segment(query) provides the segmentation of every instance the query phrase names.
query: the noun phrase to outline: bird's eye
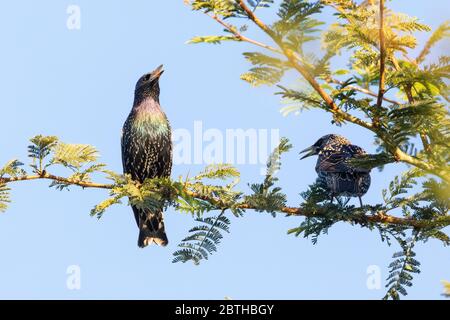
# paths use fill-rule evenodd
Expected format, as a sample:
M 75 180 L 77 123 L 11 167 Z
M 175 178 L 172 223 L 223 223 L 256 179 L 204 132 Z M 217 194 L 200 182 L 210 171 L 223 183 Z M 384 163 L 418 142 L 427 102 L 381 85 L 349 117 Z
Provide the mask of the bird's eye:
M 144 82 L 148 81 L 150 79 L 151 75 L 149 74 L 147 75 L 145 75 L 143 79 Z

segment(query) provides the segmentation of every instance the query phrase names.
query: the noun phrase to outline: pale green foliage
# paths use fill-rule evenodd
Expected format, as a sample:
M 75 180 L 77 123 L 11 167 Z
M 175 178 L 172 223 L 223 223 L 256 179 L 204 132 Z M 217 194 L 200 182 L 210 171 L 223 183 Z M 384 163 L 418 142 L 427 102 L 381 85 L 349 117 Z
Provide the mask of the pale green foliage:
M 353 5 L 340 5 L 338 1 L 324 1 L 328 4 L 338 8 L 341 19 L 346 21 L 346 23 L 336 23 L 331 26 L 330 30 L 325 33 L 324 38 L 325 44 L 335 50 L 341 50 L 345 48 L 358 48 L 368 53 L 374 53 L 378 48 L 379 25 L 378 22 L 379 11 L 378 6 L 372 6 L 360 7 Z M 408 49 L 412 49 L 416 47 L 417 43 L 416 38 L 411 34 L 416 31 L 430 31 L 429 27 L 419 22 L 417 18 L 389 11 L 385 16 L 385 26 L 386 48 L 390 51 L 400 51 L 406 54 Z
M 71 170 L 72 174 L 67 178 L 69 182 L 57 181 L 52 181 L 50 187 L 54 187 L 60 190 L 68 189 L 72 182 L 91 182 L 92 175 L 98 173 L 104 174 L 109 172 L 105 169 L 106 165 L 98 162 L 98 151 L 92 146 L 84 144 L 69 144 L 59 141 L 57 137 L 37 135 L 30 140 L 32 144 L 28 147 L 29 153 L 29 157 L 33 159 L 32 168 L 34 173 L 41 175 L 45 175 L 47 170 L 54 165 L 60 165 Z
M 248 2 L 249 6 L 253 8 L 254 12 L 255 11 L 260 8 L 266 8 L 270 7 L 270 5 L 274 3 L 274 0 L 249 0 Z
M 216 15 L 219 15 L 225 17 L 229 17 L 234 16 L 237 9 L 236 2 L 235 0 L 197 0 L 195 1 L 191 1 L 191 5 L 194 10 L 203 10 L 206 12 L 211 12 Z
M 80 168 L 87 163 L 93 162 L 97 161 L 98 155 L 97 150 L 90 145 L 76 144 L 68 144 L 60 142 L 55 146 L 54 150 L 53 159 L 51 160 L 51 164 L 60 164 L 66 167 L 71 168 L 75 170 Z
M 450 35 L 450 24 L 447 20 L 446 22 L 440 25 L 433 33 L 429 38 L 427 42 L 419 55 L 416 59 L 416 63 L 419 64 L 423 62 L 426 57 L 430 52 L 433 46 L 436 44 L 440 41 L 447 38 L 448 39 Z
M 274 68 L 266 67 L 257 67 L 250 69 L 250 71 L 241 75 L 241 79 L 245 81 L 250 83 L 252 86 L 271 85 L 275 84 L 280 81 L 280 80 L 283 75 L 282 71 L 278 70 Z
M 60 190 L 66 189 L 74 183 L 91 182 L 91 174 L 108 173 L 105 169 L 105 165 L 97 162 L 98 154 L 94 147 L 89 145 L 71 144 L 60 142 L 58 138 L 54 136 L 48 136 L 38 135 L 30 139 L 31 144 L 28 147 L 28 156 L 32 161 L 30 165 L 31 171 L 35 176 L 33 177 L 49 178 L 48 173 L 49 168 L 54 165 L 60 165 L 70 170 L 71 175 L 63 181 L 52 180 L 50 187 L 55 187 Z M 3 211 L 7 209 L 7 205 L 10 201 L 9 187 L 1 181 L 1 179 L 5 179 L 13 181 L 26 179 L 28 174 L 23 163 L 16 159 L 10 161 L 0 168 L 0 210 Z
M 121 201 L 122 197 L 121 195 L 117 195 L 104 200 L 103 201 L 95 206 L 91 211 L 91 216 L 96 216 L 99 220 L 103 215 L 108 208 L 114 205 L 123 203 Z
M 11 202 L 9 193 L 10 189 L 6 184 L 1 184 L 0 182 L 0 212 L 2 212 L 6 211 L 7 208 L 9 203 Z
M 24 176 L 26 173 L 24 169 L 22 167 L 24 164 L 19 161 L 15 159 L 6 163 L 3 167 L 4 168 L 0 168 L 0 178 L 7 176 L 14 178 L 21 177 L 19 176 Z
M 224 41 L 229 41 L 236 40 L 236 37 L 232 36 L 197 36 L 199 37 L 195 37 L 188 41 L 189 44 L 201 43 L 218 44 L 219 44 Z
M 413 250 L 416 241 L 420 235 L 416 232 L 414 232 L 414 237 L 406 240 L 398 239 L 403 250 L 393 254 L 394 261 L 389 266 L 389 274 L 387 281 L 386 288 L 388 288 L 388 292 L 384 298 L 386 300 L 390 298 L 395 300 L 399 300 L 401 295 L 405 296 L 408 294 L 406 288 L 412 286 L 413 274 L 417 274 L 420 273 L 420 262 L 413 257 L 417 256 Z
M 38 135 L 29 140 L 31 143 L 28 147 L 28 154 L 32 161 L 30 165 L 33 173 L 40 177 L 46 177 L 50 166 L 59 165 L 71 170 L 71 174 L 66 180 L 66 182 L 60 181 L 53 181 L 51 186 L 61 190 L 66 188 L 74 182 L 90 182 L 92 174 L 103 173 L 101 174 L 110 173 L 105 169 L 106 165 L 98 162 L 98 153 L 96 149 L 90 145 L 80 144 L 69 144 L 59 141 L 58 137 Z M 5 165 L 0 171 L 0 178 L 20 178 L 26 176 L 27 172 L 24 168 L 24 164 L 17 160 L 12 160 Z
M 281 188 L 275 185 L 278 181 L 277 173 L 281 168 L 281 158 L 282 154 L 288 152 L 292 147 L 287 138 L 281 138 L 279 145 L 273 152 L 268 159 L 266 176 L 263 183 L 255 184 L 251 184 L 250 187 L 254 194 L 245 197 L 245 202 L 254 207 L 256 211 L 263 212 L 268 212 L 275 216 L 275 212 L 280 210 L 280 208 L 286 206 L 287 199 L 285 194 L 281 192 Z
M 219 179 L 238 178 L 240 177 L 240 173 L 238 172 L 236 168 L 229 164 L 211 164 L 213 165 L 208 165 L 205 169 L 193 178 L 193 180 L 199 181 L 205 179 L 205 178 L 212 179 Z
M 15 159 L 8 162 L 0 169 L 0 178 L 18 178 L 27 175 L 25 171 L 22 167 L 23 163 Z M 9 194 L 10 189 L 7 185 L 0 182 L 0 212 L 4 212 L 7 209 L 8 205 L 11 201 L 10 196 L 10 192 Z
M 443 295 L 448 298 L 450 298 L 450 282 L 446 281 L 442 281 L 444 287 L 444 291 Z
M 196 218 L 195 221 L 202 224 L 189 230 L 190 235 L 184 239 L 181 244 L 179 244 L 180 249 L 173 253 L 174 256 L 173 263 L 181 262 L 185 263 L 191 261 L 196 265 L 200 264 L 201 260 L 208 259 L 209 255 L 217 251 L 217 247 L 223 237 L 222 232 L 226 232 L 229 233 L 230 220 L 224 215 L 225 211 L 223 211 L 217 216 L 202 218 Z
M 45 136 L 39 135 L 30 139 L 31 145 L 28 146 L 28 152 L 29 156 L 32 160 L 32 166 L 34 173 L 39 173 L 43 171 L 48 165 L 44 166 L 44 159 L 51 153 L 53 149 L 58 143 L 58 138 L 54 136 Z
M 252 85 L 256 87 L 262 85 L 272 85 L 280 81 L 284 74 L 284 72 L 287 68 L 287 63 L 284 61 L 279 59 L 272 56 L 265 55 L 257 52 L 248 52 L 243 54 L 247 60 L 255 66 L 254 68 L 250 69 L 250 71 L 241 75 L 241 79 L 248 82 Z
M 299 53 L 300 56 L 304 56 L 304 52 L 303 47 L 305 43 L 318 39 L 320 29 L 318 27 L 322 26 L 324 23 L 315 19 L 315 14 L 320 13 L 322 8 L 320 1 L 311 2 L 301 1 L 282 1 L 277 15 L 279 19 L 273 23 L 271 27 L 276 36 L 279 40 L 284 42 L 285 46 Z

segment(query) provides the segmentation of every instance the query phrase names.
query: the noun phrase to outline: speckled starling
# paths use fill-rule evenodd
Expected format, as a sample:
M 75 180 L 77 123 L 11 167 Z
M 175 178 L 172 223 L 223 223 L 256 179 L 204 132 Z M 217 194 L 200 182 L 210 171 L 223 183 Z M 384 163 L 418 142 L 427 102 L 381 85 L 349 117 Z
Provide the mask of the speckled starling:
M 139 79 L 136 85 L 133 107 L 123 127 L 122 136 L 122 158 L 124 173 L 130 174 L 132 179 L 141 183 L 148 178 L 166 177 L 170 176 L 172 167 L 172 150 L 171 129 L 168 120 L 159 103 L 159 96 L 160 92 L 159 79 L 163 72 L 162 65 L 152 72 L 144 75 Z M 169 243 L 165 231 L 162 210 L 139 209 L 132 207 L 139 230 L 138 246 L 142 248 L 154 243 L 161 246 L 165 246 Z
M 362 202 L 361 197 L 367 193 L 371 183 L 370 170 L 356 167 L 348 162 L 349 159 L 354 158 L 366 154 L 364 150 L 358 146 L 354 145 L 344 137 L 334 134 L 330 134 L 322 137 L 312 146 L 302 151 L 301 154 L 306 153 L 301 159 L 318 154 L 318 160 L 315 168 L 318 175 L 318 181 L 325 189 L 329 191 L 331 200 L 337 196 L 354 197 L 358 197 L 362 207 Z

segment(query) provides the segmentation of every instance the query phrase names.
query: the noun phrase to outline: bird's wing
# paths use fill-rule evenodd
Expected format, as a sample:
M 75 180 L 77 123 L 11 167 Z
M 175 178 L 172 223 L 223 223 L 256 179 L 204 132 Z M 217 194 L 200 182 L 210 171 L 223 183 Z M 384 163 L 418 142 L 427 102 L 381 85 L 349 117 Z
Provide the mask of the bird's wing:
M 122 128 L 120 137 L 121 145 L 122 162 L 122 164 L 124 172 L 125 174 L 125 170 L 126 164 L 125 159 L 123 155 L 124 155 L 124 147 L 125 149 L 124 142 L 124 129 Z
M 319 158 L 316 168 L 317 171 L 325 172 L 344 173 L 368 173 L 371 171 L 369 169 L 354 167 L 347 161 L 353 158 L 366 154 L 363 149 L 355 145 L 344 145 L 339 151 L 329 150 L 322 153 Z

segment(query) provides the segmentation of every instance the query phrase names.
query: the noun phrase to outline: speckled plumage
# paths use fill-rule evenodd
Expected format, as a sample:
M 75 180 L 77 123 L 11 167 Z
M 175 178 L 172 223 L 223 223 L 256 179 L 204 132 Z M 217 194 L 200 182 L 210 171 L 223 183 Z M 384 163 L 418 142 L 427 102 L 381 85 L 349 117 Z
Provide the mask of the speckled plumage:
M 358 197 L 361 202 L 361 197 L 368 192 L 371 183 L 370 170 L 356 167 L 347 162 L 350 159 L 366 154 L 364 150 L 358 146 L 354 145 L 344 137 L 337 135 L 331 134 L 322 137 L 312 146 L 302 152 L 310 151 L 305 157 L 315 155 L 319 155 L 315 169 L 318 174 L 318 181 L 325 189 L 329 190 L 331 198 L 338 196 L 354 197 Z
M 171 129 L 168 120 L 159 103 L 159 78 L 162 73 L 162 66 L 151 73 L 143 76 L 137 82 L 133 107 L 123 127 L 122 136 L 122 157 L 124 172 L 131 175 L 132 179 L 143 183 L 147 178 L 166 177 L 170 176 L 172 167 L 172 150 Z M 166 246 L 168 241 L 165 231 L 162 211 L 152 212 L 148 209 L 140 210 L 133 206 L 134 215 L 140 231 L 138 245 L 144 247 L 154 242 L 159 245 Z

